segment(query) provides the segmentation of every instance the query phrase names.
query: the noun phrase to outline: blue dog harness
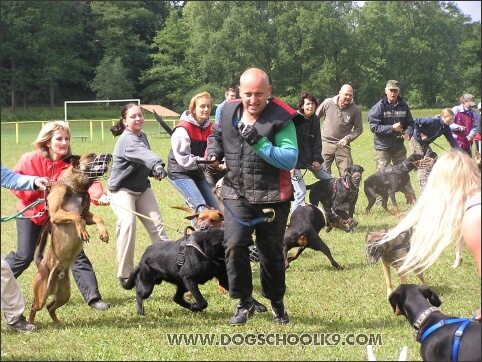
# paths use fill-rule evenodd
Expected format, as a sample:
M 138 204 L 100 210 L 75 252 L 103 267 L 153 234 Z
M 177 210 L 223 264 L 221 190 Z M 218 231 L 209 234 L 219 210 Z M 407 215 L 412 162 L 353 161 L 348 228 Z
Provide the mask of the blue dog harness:
M 461 323 L 457 329 L 454 335 L 454 340 L 452 348 L 451 361 L 458 361 L 458 353 L 460 341 L 462 337 L 464 329 L 473 321 L 473 319 L 461 318 L 451 318 L 449 319 L 444 319 L 435 324 L 431 326 L 424 332 L 420 338 L 420 344 L 433 332 L 441 327 L 445 325 L 457 323 Z

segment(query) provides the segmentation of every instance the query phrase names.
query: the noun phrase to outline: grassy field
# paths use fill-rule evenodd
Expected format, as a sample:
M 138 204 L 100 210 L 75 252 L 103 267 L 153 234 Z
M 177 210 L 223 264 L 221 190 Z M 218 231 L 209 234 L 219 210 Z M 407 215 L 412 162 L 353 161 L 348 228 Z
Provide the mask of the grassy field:
M 210 305 L 203 313 L 194 314 L 173 303 L 174 287 L 168 284 L 157 285 L 152 295 L 145 303 L 146 317 L 136 315 L 135 291 L 121 288 L 116 277 L 115 242 L 115 217 L 110 207 L 93 206 L 91 210 L 105 219 L 111 238 L 108 244 L 102 243 L 93 229 L 89 229 L 91 240 L 84 247 L 94 266 L 104 300 L 112 307 L 103 313 L 86 306 L 73 281 L 71 300 L 56 313 L 65 324 L 61 327 L 54 326 L 45 308 L 36 315 L 38 331 L 26 335 L 7 331 L 3 317 L 1 324 L 1 360 L 170 360 L 367 360 L 366 344 L 372 342 L 378 360 L 397 360 L 402 346 L 408 346 L 408 360 L 421 360 L 419 353 L 420 345 L 412 340 L 412 330 L 405 318 L 395 316 L 387 300 L 381 265 L 370 265 L 365 256 L 365 234 L 369 231 L 394 226 L 398 219 L 387 215 L 380 206 L 374 206 L 372 218 L 363 214 L 367 201 L 362 191 L 357 202 L 355 218 L 361 225 L 353 232 L 347 233 L 335 229 L 328 233 L 323 230 L 320 234 L 344 270 L 335 270 L 323 254 L 308 249 L 287 269 L 287 290 L 285 301 L 290 317 L 290 324 L 284 326 L 274 325 L 271 313 L 255 314 L 245 326 L 233 327 L 228 324 L 237 303 L 226 294 L 218 294 L 216 281 L 209 282 L 200 288 Z M 465 248 L 461 268 L 451 269 L 455 248 L 449 248 L 425 274 L 428 285 L 436 291 L 443 303 L 441 307 L 443 313 L 465 317 L 472 316 L 480 306 L 480 280 L 470 253 Z M 152 182 L 170 237 L 176 239 L 181 236 L 176 230 L 189 224 L 184 213 L 170 207 L 183 204 L 182 198 L 167 181 Z M 2 164 L 12 168 L 21 154 L 32 149 L 31 143 L 39 131 L 39 124 L 23 129 L 18 145 L 11 130 L 2 126 Z M 354 162 L 365 167 L 364 179 L 375 171 L 372 135 L 365 121 L 363 135 L 353 143 Z M 92 141 L 72 140 L 72 148 L 75 154 L 112 152 L 115 142 L 107 131 L 103 140 L 96 124 Z M 16 249 L 16 229 L 14 221 L 1 223 L 2 257 Z M 26 300 L 28 314 L 32 300 L 31 281 L 36 269 L 34 264 L 18 278 Z M 149 138 L 152 149 L 166 160 L 170 140 L 152 133 Z M 2 217 L 14 215 L 15 198 L 8 190 L 1 189 Z M 136 263 L 150 242 L 144 228 L 139 223 L 136 250 Z M 214 338 L 214 342 L 172 343 L 170 339 L 174 334 Z M 253 264 L 255 295 L 261 302 L 270 303 L 260 296 L 258 265 Z M 89 128 L 76 123 L 72 127 L 74 135 L 84 134 Z M 250 336 L 266 336 L 278 333 L 276 340 L 266 343 Z M 415 117 L 435 115 L 438 110 L 413 111 Z M 410 208 L 400 193 L 397 197 L 403 214 Z M 412 183 L 418 193 L 416 174 L 411 173 Z M 415 275 L 409 274 L 408 283 L 419 283 Z M 305 176 L 309 184 L 314 180 L 310 172 Z M 147 131 L 156 131 L 155 122 Z M 444 140 L 437 142 L 446 148 Z M 393 275 L 394 285 L 399 280 Z

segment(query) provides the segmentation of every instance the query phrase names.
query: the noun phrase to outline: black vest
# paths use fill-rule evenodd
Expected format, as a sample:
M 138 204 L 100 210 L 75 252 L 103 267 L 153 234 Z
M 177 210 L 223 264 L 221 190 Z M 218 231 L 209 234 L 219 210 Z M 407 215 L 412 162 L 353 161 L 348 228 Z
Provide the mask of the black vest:
M 242 138 L 233 123 L 237 123 L 238 112 L 242 107 L 241 100 L 234 100 L 227 103 L 222 110 L 220 123 L 225 160 L 228 171 L 224 178 L 221 194 L 222 198 L 236 199 L 244 196 L 251 204 L 275 203 L 290 200 L 292 195 L 292 188 L 289 170 L 282 170 L 273 166 L 258 156 L 251 146 Z M 260 135 L 267 137 L 272 144 L 276 133 L 286 126 L 292 117 L 296 115 L 296 111 L 277 98 L 271 98 L 254 125 Z

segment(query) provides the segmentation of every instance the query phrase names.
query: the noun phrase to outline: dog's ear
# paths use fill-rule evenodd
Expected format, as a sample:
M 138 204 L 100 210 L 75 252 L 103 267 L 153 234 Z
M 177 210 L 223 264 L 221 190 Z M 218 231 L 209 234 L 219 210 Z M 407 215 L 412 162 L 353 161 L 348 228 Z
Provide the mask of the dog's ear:
M 423 296 L 430 302 L 433 306 L 438 307 L 441 305 L 441 302 L 439 298 L 436 293 L 429 288 L 425 286 L 421 285 L 422 286 L 418 286 L 418 288 Z
M 393 309 L 395 315 L 399 316 L 400 315 L 405 315 L 403 310 L 404 309 L 399 307 L 399 303 L 397 303 L 398 300 L 402 298 L 402 296 L 397 288 L 396 290 L 391 293 L 388 299 Z
M 74 166 L 77 166 L 81 157 L 80 155 L 69 155 L 63 159 L 63 161 L 69 164 L 74 164 Z
M 185 217 L 185 219 L 190 220 L 197 218 L 199 215 L 199 213 L 195 213 L 197 214 L 190 215 Z
M 224 221 L 224 215 L 220 212 L 218 212 L 218 214 L 220 218 L 221 221 Z

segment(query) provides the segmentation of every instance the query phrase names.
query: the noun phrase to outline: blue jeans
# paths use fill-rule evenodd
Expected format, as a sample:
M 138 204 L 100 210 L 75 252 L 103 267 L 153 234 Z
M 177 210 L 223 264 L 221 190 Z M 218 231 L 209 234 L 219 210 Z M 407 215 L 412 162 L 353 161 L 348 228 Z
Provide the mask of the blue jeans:
M 194 210 L 197 205 L 204 204 L 219 210 L 219 206 L 217 200 L 211 187 L 204 177 L 201 182 L 197 183 L 193 180 L 189 178 L 180 178 L 178 179 L 170 179 L 171 182 L 184 198 L 186 203 L 190 207 Z M 200 210 L 201 210 L 205 207 L 201 207 Z
M 293 211 L 298 207 L 305 204 L 305 196 L 307 191 L 305 181 L 304 183 L 303 175 L 300 169 L 295 169 L 293 175 L 291 176 L 291 180 L 294 193 L 294 200 L 291 211 Z M 325 179 L 330 179 L 334 177 L 324 169 L 324 165 L 318 170 L 314 170 L 310 169 L 310 170 L 318 180 Z

